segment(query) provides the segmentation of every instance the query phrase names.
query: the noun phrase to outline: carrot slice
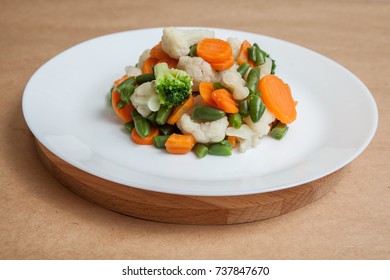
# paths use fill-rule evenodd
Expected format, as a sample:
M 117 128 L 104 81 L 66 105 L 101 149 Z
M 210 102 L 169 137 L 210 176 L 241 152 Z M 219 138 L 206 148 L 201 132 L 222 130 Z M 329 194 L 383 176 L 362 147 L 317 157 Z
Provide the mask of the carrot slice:
M 150 57 L 160 59 L 167 57 L 169 57 L 169 55 L 163 50 L 162 46 L 162 42 L 161 40 L 158 44 L 153 47 L 150 51 Z
M 194 98 L 191 94 L 190 96 L 183 104 L 176 107 L 175 108 L 167 121 L 168 124 L 172 125 L 176 123 L 183 115 L 185 113 L 194 106 Z
M 239 111 L 238 107 L 235 101 L 232 96 L 226 89 L 222 88 L 220 89 L 214 90 L 212 93 L 212 97 L 216 104 L 217 104 L 217 108 L 226 112 L 227 113 L 238 113 Z
M 225 60 L 222 62 L 216 62 L 210 63 L 211 67 L 215 70 L 219 71 L 223 71 L 228 69 L 232 67 L 234 64 L 234 58 L 232 55 L 231 57 L 226 60 Z
M 142 66 L 142 73 L 145 74 L 153 74 L 153 67 L 158 63 L 159 59 L 151 57 L 148 57 L 144 62 Z
M 197 55 L 202 58 L 209 63 L 222 62 L 229 59 L 232 55 L 232 49 L 229 43 L 226 41 L 220 39 L 212 38 L 206 38 L 198 42 L 197 47 Z
M 161 63 L 164 62 L 168 64 L 168 68 L 176 68 L 178 63 L 178 61 L 179 60 L 168 57 L 164 57 L 160 59 L 159 59 L 157 63 Z
M 157 128 L 151 127 L 151 129 L 150 134 L 143 138 L 138 134 L 135 128 L 132 129 L 131 138 L 134 143 L 141 145 L 153 145 L 153 137 L 159 135 L 159 131 Z
M 237 63 L 240 65 L 244 63 L 248 63 L 251 67 L 256 67 L 255 62 L 252 61 L 248 59 L 248 48 L 252 47 L 252 45 L 246 40 L 244 40 L 241 45 L 240 48 L 237 58 Z
M 296 119 L 296 104 L 298 103 L 293 100 L 291 92 L 290 87 L 285 83 L 278 77 L 274 75 L 267 75 L 261 79 L 259 83 L 258 88 L 261 93 L 261 98 L 264 103 L 269 111 L 279 120 L 283 123 L 288 124 L 292 122 Z
M 196 142 L 195 138 L 191 135 L 186 135 L 176 134 L 174 133 L 170 135 L 165 144 L 166 149 L 169 153 L 176 154 L 185 154 L 191 151 L 194 146 Z
M 235 136 L 228 136 L 227 139 L 232 146 L 232 148 L 235 148 L 237 144 L 237 137 Z
M 111 100 L 112 100 L 112 104 L 111 104 L 116 114 L 125 122 L 133 121 L 132 120 L 132 116 L 131 114 L 134 108 L 132 104 L 131 103 L 129 104 L 124 105 L 122 108 L 118 108 L 117 105 L 121 98 L 120 94 L 115 90 L 113 90 Z
M 215 102 L 212 97 L 212 92 L 214 91 L 214 87 L 212 82 L 200 82 L 199 87 L 199 92 L 202 98 L 207 105 L 212 107 L 216 108 L 217 106 Z

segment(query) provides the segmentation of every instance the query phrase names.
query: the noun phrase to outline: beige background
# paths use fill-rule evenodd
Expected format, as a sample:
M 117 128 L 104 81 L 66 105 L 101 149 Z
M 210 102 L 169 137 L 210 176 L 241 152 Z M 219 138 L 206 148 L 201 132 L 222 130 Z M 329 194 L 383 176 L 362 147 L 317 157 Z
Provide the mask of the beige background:
M 187 1 L 175 0 L 149 1 L 32 1 L 0 0 L 0 87 L 1 91 L 0 132 L 0 259 L 390 259 L 390 169 L 389 150 L 390 104 L 389 99 L 390 1 L 329 1 L 254 1 L 209 0 Z M 33 73 L 45 62 L 62 51 L 85 40 L 109 33 L 134 29 L 171 25 L 207 26 L 236 29 L 268 35 L 299 44 L 316 51 L 338 62 L 354 73 L 368 86 L 377 102 L 379 110 L 379 126 L 375 137 L 367 149 L 355 160 L 344 168 L 341 180 L 331 193 L 307 207 L 280 217 L 248 224 L 229 226 L 190 226 L 163 224 L 124 216 L 99 207 L 79 197 L 58 183 L 43 167 L 34 149 L 33 140 L 22 115 L 21 104 L 24 87 Z

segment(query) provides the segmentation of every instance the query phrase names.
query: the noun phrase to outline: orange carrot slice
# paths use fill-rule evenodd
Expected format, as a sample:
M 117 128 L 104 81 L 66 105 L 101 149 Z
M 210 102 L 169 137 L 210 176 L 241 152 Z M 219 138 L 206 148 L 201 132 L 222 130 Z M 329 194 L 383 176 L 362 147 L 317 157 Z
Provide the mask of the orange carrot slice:
M 237 137 L 235 136 L 228 136 L 227 139 L 232 146 L 232 148 L 235 148 L 237 144 Z
M 234 64 L 234 58 L 232 55 L 231 57 L 226 60 L 225 60 L 221 62 L 216 62 L 210 63 L 211 67 L 215 70 L 219 71 L 223 71 L 228 69 L 232 67 Z
M 144 62 L 142 66 L 142 73 L 145 74 L 153 74 L 153 67 L 158 63 L 159 59 L 151 57 L 148 57 Z
M 162 42 L 161 40 L 158 44 L 153 47 L 150 51 L 150 57 L 160 59 L 167 57 L 169 57 L 169 55 L 163 50 L 162 46 Z
M 151 127 L 151 129 L 150 134 L 143 138 L 138 134 L 135 128 L 132 129 L 131 138 L 134 143 L 141 145 L 153 145 L 153 137 L 159 135 L 159 131 L 157 128 Z
M 134 108 L 132 104 L 127 104 L 120 108 L 117 107 L 117 104 L 120 100 L 120 94 L 115 90 L 113 90 L 111 100 L 112 100 L 112 104 L 111 104 L 115 112 L 123 121 L 127 123 L 127 122 L 132 121 L 132 116 L 131 114 Z
M 212 93 L 212 97 L 216 104 L 219 109 L 224 111 L 227 113 L 238 113 L 239 111 L 238 107 L 235 101 L 232 96 L 226 89 L 222 88 L 220 89 L 214 90 Z
M 183 115 L 185 113 L 194 106 L 194 98 L 191 94 L 190 96 L 183 104 L 176 107 L 175 108 L 167 121 L 168 124 L 172 125 L 176 123 Z
M 197 47 L 197 55 L 202 58 L 206 61 L 210 63 L 221 62 L 228 60 L 232 55 L 232 49 L 229 43 L 226 41 L 220 39 L 212 38 L 206 38 L 198 42 Z
M 244 63 L 248 63 L 251 67 L 256 67 L 255 62 L 252 61 L 248 59 L 248 48 L 252 47 L 252 45 L 246 40 L 244 40 L 241 45 L 240 48 L 237 58 L 237 63 L 240 65 Z
M 166 149 L 169 153 L 176 154 L 185 154 L 191 151 L 194 146 L 196 142 L 195 138 L 191 135 L 186 135 L 176 134 L 174 133 L 170 135 L 165 144 Z
M 297 103 L 293 100 L 291 92 L 290 87 L 285 83 L 278 77 L 274 75 L 267 75 L 261 79 L 259 83 L 258 88 L 261 93 L 261 98 L 264 103 L 269 111 L 279 120 L 283 123 L 288 124 L 292 122 L 296 119 L 296 105 Z
M 212 92 L 214 91 L 214 87 L 212 82 L 200 82 L 199 87 L 199 92 L 202 98 L 207 105 L 212 107 L 216 108 L 217 106 L 215 102 L 212 97 Z

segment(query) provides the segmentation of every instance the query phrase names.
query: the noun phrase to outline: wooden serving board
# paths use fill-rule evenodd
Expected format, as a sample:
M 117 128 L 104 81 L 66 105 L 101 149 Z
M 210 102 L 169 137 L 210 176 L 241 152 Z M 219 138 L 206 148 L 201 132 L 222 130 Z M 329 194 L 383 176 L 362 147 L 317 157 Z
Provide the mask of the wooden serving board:
M 60 159 L 35 139 L 38 153 L 45 166 L 54 177 L 75 193 L 94 203 L 111 210 L 131 216 L 153 221 L 182 224 L 193 224 L 216 225 L 234 224 L 252 222 L 274 217 L 296 210 L 315 201 L 328 193 L 337 182 L 340 172 L 336 172 L 312 182 L 283 190 L 258 194 L 230 196 L 203 196 L 179 195 L 150 191 L 118 184 L 95 176 L 85 172 Z

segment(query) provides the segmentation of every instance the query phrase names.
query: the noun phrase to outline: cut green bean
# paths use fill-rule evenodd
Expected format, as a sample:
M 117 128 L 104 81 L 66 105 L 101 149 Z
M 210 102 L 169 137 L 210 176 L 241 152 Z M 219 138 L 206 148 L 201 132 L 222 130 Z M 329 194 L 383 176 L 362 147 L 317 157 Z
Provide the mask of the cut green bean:
M 249 107 L 248 100 L 245 99 L 245 100 L 240 101 L 239 106 L 239 114 L 244 118 L 248 116 L 249 114 Z
M 276 65 L 276 61 L 275 60 L 271 58 L 272 61 L 271 74 L 275 74 Z
M 127 122 L 124 126 L 125 127 L 127 131 L 131 133 L 133 128 L 134 128 L 135 124 L 134 126 L 134 121 L 129 121 L 131 122 Z
M 281 140 L 286 134 L 289 128 L 286 124 L 279 122 L 271 129 L 270 135 L 271 133 L 271 137 L 277 140 Z
M 165 148 L 165 144 L 167 140 L 169 137 L 169 135 L 156 135 L 158 136 L 154 136 L 153 139 L 154 146 L 157 148 Z
M 261 65 L 265 63 L 265 55 L 266 53 L 260 49 L 258 45 L 256 44 L 254 44 L 255 52 L 256 57 L 255 62 L 257 66 Z
M 196 57 L 197 55 L 197 44 L 195 44 L 190 47 L 190 51 L 188 55 L 191 57 Z
M 197 120 L 214 121 L 223 118 L 226 114 L 224 111 L 214 108 L 206 106 L 194 106 L 193 111 L 190 119 Z
M 136 82 L 138 85 L 142 84 L 146 82 L 150 82 L 154 80 L 155 80 L 155 76 L 153 74 L 147 73 L 146 74 L 142 74 L 137 76 L 136 78 Z
M 244 77 L 244 76 L 247 72 L 249 70 L 250 66 L 248 63 L 244 63 L 242 64 L 237 68 L 237 72 L 242 76 L 240 77 Z
M 117 109 L 122 109 L 126 104 L 123 100 L 119 100 L 116 104 Z
M 249 100 L 249 109 L 250 117 L 253 123 L 257 123 L 261 118 L 266 108 L 264 103 L 262 101 L 258 95 L 250 95 Z
M 157 115 L 155 120 L 157 124 L 162 125 L 164 125 L 168 119 L 171 114 L 173 107 L 170 108 L 166 106 L 162 105 L 158 111 L 157 110 Z
M 224 88 L 222 89 L 224 89 L 228 90 L 230 93 L 230 89 L 222 84 L 223 83 L 218 82 L 214 82 L 213 85 L 213 89 L 215 90 Z
M 175 132 L 176 128 L 176 126 L 167 124 L 165 125 L 164 125 L 160 127 L 159 128 L 160 132 L 164 135 L 169 135 Z
M 208 147 L 206 145 L 199 143 L 197 143 L 193 148 L 194 153 L 196 154 L 198 158 L 204 158 L 208 153 Z
M 121 98 L 122 101 L 126 104 L 130 104 L 130 98 L 132 94 L 133 94 L 136 87 L 136 82 L 134 77 L 132 77 L 125 80 L 114 89 L 120 94 Z
M 226 156 L 230 156 L 232 153 L 232 146 L 230 142 L 226 140 L 224 140 L 218 143 L 213 143 L 209 144 L 208 149 L 208 153 L 213 155 Z
M 248 59 L 253 61 L 256 62 L 256 51 L 255 47 L 251 47 L 249 48 L 248 49 Z
M 148 121 L 140 115 L 137 115 L 133 117 L 135 128 L 138 134 L 141 138 L 144 138 L 150 134 L 150 125 Z
M 155 121 L 157 114 L 157 112 L 152 112 L 151 114 L 146 117 L 146 118 L 150 123 L 154 124 L 156 123 Z
M 251 95 L 252 94 L 256 94 L 258 91 L 258 85 L 260 74 L 260 68 L 256 67 L 251 69 L 248 75 L 246 86 L 249 90 Z
M 236 114 L 229 114 L 229 122 L 230 126 L 231 126 L 236 129 L 239 129 L 241 127 L 242 123 L 242 118 L 240 114 L 238 113 L 234 113 Z

